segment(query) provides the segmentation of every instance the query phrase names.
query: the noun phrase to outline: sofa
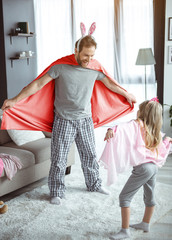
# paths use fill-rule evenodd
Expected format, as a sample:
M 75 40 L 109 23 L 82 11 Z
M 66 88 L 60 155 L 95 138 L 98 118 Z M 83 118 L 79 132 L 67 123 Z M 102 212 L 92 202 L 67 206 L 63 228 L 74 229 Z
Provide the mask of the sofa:
M 25 186 L 41 179 L 48 176 L 50 167 L 50 156 L 51 148 L 50 150 L 51 138 L 51 133 L 45 132 L 41 132 L 45 137 L 29 142 L 28 142 L 19 146 L 12 140 L 7 130 L 0 130 L 0 153 L 8 154 L 19 158 L 22 164 L 22 168 L 17 170 L 17 172 L 14 177 L 10 180 L 8 179 L 4 170 L 3 171 L 0 177 L 0 197 Z M 67 163 L 66 174 L 69 174 L 71 169 L 72 164 L 74 164 L 75 154 L 75 146 L 73 142 L 69 152 Z

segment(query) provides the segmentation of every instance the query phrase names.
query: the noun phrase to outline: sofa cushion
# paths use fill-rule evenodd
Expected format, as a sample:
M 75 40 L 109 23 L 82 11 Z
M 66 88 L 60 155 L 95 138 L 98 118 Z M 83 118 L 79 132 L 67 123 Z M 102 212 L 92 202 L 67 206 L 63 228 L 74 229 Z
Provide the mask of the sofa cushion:
M 43 134 L 47 137 L 51 138 L 52 136 L 52 132 L 49 132 L 43 131 Z
M 51 138 L 45 138 L 41 139 L 25 144 L 21 146 L 22 148 L 30 151 L 35 155 L 35 162 L 38 163 L 45 161 L 49 159 L 50 159 L 51 153 Z
M 13 142 L 8 143 L 3 146 L 6 146 L 14 148 L 18 148 L 22 149 L 27 150 L 33 153 L 35 157 L 35 162 L 38 163 L 45 161 L 49 159 L 50 159 L 51 145 L 51 138 L 45 138 L 41 139 L 24 144 L 25 145 L 18 146 Z
M 45 138 L 45 134 L 44 136 L 43 132 L 39 131 L 22 130 L 7 130 L 8 133 L 11 138 L 16 145 L 20 146 L 29 142 L 30 142 L 43 138 Z
M 23 166 L 22 165 L 22 169 L 25 168 L 26 168 L 35 164 L 35 158 L 33 153 L 29 151 L 22 149 L 17 149 L 12 147 L 0 146 L 0 153 L 4 153 L 9 154 L 15 156 L 19 158 Z M 3 172 L 1 177 L 5 176 L 4 175 L 4 172 Z
M 2 145 L 11 141 L 11 139 L 7 131 L 5 130 L 0 130 L 0 145 Z

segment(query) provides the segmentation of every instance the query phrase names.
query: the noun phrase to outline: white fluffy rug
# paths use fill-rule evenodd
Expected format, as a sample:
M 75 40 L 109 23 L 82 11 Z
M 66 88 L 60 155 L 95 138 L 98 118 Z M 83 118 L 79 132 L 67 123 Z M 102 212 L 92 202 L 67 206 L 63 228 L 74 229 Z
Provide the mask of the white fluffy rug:
M 30 192 L 23 194 L 8 202 L 9 211 L 6 214 L 0 215 L 0 239 L 3 240 L 65 240 L 102 240 L 109 239 L 109 235 L 119 230 L 120 228 L 120 209 L 118 205 L 118 197 L 121 190 L 129 175 L 129 173 L 120 175 L 117 184 L 110 187 L 111 195 L 109 196 L 103 195 L 99 193 L 93 193 L 86 191 L 84 180 L 79 161 L 72 167 L 72 171 L 70 175 L 66 176 L 66 200 L 63 200 L 62 205 L 58 206 L 49 204 L 49 191 L 47 185 L 35 189 Z M 157 183 L 156 187 L 157 203 L 156 209 L 152 220 L 152 224 L 162 217 L 164 215 L 172 208 L 171 196 L 172 190 L 171 186 L 163 184 Z M 141 220 L 143 215 L 144 207 L 142 199 L 142 190 L 140 190 L 133 200 L 131 207 L 131 224 Z M 137 238 L 141 232 L 133 229 L 131 229 L 132 236 L 131 240 Z M 105 184 L 106 181 L 106 171 L 101 167 L 100 174 Z

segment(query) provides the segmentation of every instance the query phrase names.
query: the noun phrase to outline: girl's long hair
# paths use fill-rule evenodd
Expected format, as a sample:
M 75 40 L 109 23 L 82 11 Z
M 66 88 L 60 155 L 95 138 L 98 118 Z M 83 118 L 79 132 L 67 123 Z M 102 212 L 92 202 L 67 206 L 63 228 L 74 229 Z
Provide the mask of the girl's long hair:
M 145 132 L 145 144 L 146 148 L 147 148 L 153 151 L 153 150 L 157 150 L 157 148 L 162 138 L 161 134 L 162 120 L 162 107 L 160 103 L 155 101 L 145 101 L 139 105 L 138 121 L 139 119 L 143 121 Z

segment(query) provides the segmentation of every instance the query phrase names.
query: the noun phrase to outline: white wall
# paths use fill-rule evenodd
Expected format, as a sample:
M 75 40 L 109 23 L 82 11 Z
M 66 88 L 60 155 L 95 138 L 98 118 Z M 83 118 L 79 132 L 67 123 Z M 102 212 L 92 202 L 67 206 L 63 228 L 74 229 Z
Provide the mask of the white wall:
M 172 0 L 166 0 L 166 8 L 165 31 L 165 41 L 164 48 L 165 46 L 164 53 L 164 96 L 163 100 L 164 104 L 167 104 L 172 105 L 172 64 L 168 64 L 168 47 L 171 46 L 172 46 L 172 41 L 168 41 L 168 27 L 169 17 L 172 17 Z M 170 127 L 169 108 L 168 106 L 164 106 L 164 115 L 163 119 L 164 123 L 163 130 L 168 136 L 172 137 L 172 127 Z

